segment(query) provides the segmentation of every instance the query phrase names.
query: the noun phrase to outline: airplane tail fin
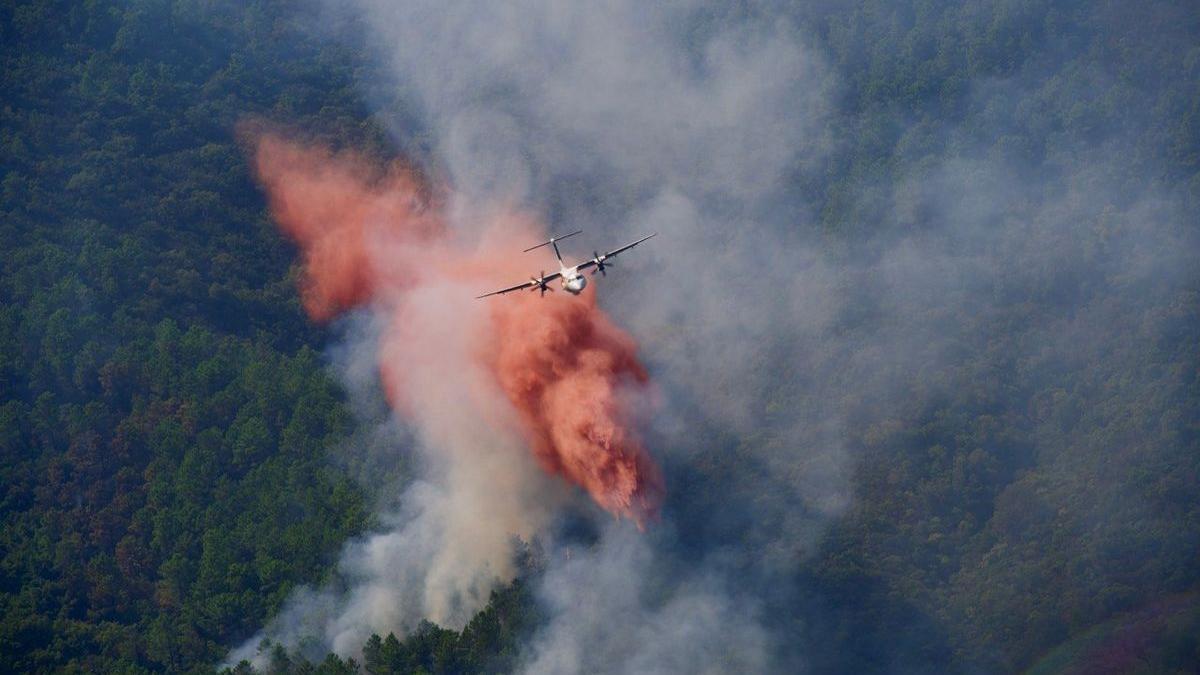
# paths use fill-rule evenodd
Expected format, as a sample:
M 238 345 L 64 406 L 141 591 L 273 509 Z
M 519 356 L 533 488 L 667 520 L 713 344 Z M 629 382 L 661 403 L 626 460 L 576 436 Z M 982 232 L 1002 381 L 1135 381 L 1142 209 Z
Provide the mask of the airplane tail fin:
M 561 255 L 558 249 L 556 242 L 561 240 L 581 233 L 583 230 L 578 230 L 568 234 L 554 237 L 552 237 L 548 240 L 526 249 L 522 252 L 529 252 L 541 247 L 548 245 L 552 246 L 561 265 L 562 261 Z

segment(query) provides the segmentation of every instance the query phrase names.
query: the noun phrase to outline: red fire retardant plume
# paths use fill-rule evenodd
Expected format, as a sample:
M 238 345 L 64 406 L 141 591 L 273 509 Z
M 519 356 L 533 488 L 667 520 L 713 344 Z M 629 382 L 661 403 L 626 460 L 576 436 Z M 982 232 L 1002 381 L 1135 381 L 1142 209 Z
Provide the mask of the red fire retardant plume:
M 322 322 L 365 302 L 394 314 L 403 313 L 401 298 L 422 286 L 461 279 L 467 269 L 473 282 L 503 287 L 530 275 L 530 260 L 513 260 L 509 254 L 544 236 L 542 227 L 516 214 L 505 214 L 484 225 L 482 237 L 492 257 L 465 251 L 452 240 L 438 195 L 418 173 L 400 161 L 383 166 L 350 152 L 336 153 L 322 147 L 295 142 L 276 132 L 245 128 L 244 135 L 253 152 L 253 166 L 268 195 L 272 215 L 282 231 L 299 245 L 303 258 L 302 298 L 308 314 Z M 631 428 L 637 400 L 646 400 L 647 374 L 636 358 L 636 343 L 597 307 L 592 289 L 579 296 L 522 292 L 473 302 L 464 311 L 486 312 L 489 331 L 469 358 L 490 372 L 517 412 L 531 450 L 544 469 L 584 488 L 601 507 L 616 515 L 630 517 L 640 525 L 655 515 L 663 493 L 662 475 Z M 386 392 L 399 414 L 406 414 L 404 371 L 389 358 L 414 341 L 411 332 L 422 327 L 395 315 L 382 342 L 381 369 Z

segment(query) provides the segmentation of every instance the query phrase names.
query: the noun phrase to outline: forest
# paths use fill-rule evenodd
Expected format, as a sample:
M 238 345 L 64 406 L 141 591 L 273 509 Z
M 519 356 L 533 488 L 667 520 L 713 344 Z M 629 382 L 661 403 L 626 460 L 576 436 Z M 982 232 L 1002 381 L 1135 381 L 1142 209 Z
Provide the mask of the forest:
M 853 300 L 822 329 L 837 337 L 809 360 L 781 358 L 803 337 L 779 334 L 751 358 L 757 405 L 752 429 L 704 419 L 702 401 L 681 413 L 693 426 L 664 456 L 673 562 L 720 557 L 721 575 L 747 581 L 778 672 L 1193 672 L 1200 661 L 1200 357 L 1200 6 L 1190 2 L 836 0 L 816 3 L 743 2 L 696 10 L 695 41 L 713 25 L 783 15 L 822 57 L 830 92 L 822 123 L 830 148 L 775 188 L 812 214 L 799 227 L 837 260 L 866 259 L 837 290 Z M 319 11 L 303 0 L 21 0 L 0 3 L 0 251 L 0 672 L 497 673 L 518 671 L 552 618 L 539 591 L 548 564 L 536 541 L 522 543 L 519 572 L 464 627 L 420 623 L 408 632 L 372 635 L 357 654 L 316 659 L 267 642 L 265 664 L 224 664 L 230 649 L 257 634 L 300 588 L 332 582 L 343 544 L 381 527 L 378 504 L 413 472 L 410 463 L 336 449 L 365 442 L 359 414 L 327 364 L 340 327 L 310 323 L 301 306 L 295 248 L 273 225 L 237 129 L 245 119 L 263 119 L 384 160 L 404 152 L 426 161 L 435 143 L 415 108 L 388 111 L 413 127 L 402 141 L 378 110 L 381 66 L 350 25 L 318 31 Z M 962 175 L 1014 167 L 977 239 L 946 240 L 984 251 L 947 267 L 948 281 L 890 296 L 881 251 L 962 206 L 916 195 L 909 213 L 896 214 L 893 186 L 936 183 L 952 194 Z M 847 504 L 829 516 L 790 488 L 823 471 L 820 455 L 775 451 L 821 445 L 824 430 L 793 425 L 835 405 L 843 417 Z M 1001 274 L 971 277 L 973 261 L 1001 261 Z M 878 346 L 902 343 L 911 361 L 878 357 Z

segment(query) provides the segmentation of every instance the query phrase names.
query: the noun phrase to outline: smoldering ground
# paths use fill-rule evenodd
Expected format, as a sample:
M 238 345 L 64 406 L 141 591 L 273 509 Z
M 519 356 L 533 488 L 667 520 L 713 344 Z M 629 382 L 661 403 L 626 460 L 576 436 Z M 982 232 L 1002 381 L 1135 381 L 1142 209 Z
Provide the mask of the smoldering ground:
M 1042 412 L 1056 380 L 1093 366 L 1099 383 L 1130 373 L 1116 390 L 1098 384 L 1079 392 L 1082 400 L 1110 409 L 1132 406 L 1157 385 L 1178 402 L 1183 377 L 1133 366 L 1141 345 L 1179 337 L 1197 268 L 1182 186 L 1157 179 L 1158 165 L 1125 161 L 1150 112 L 1130 108 L 1125 124 L 1081 138 L 1052 135 L 1038 154 L 1023 145 L 1055 111 L 1045 92 L 1065 68 L 1093 67 L 1096 90 L 1105 86 L 1107 68 L 1054 43 L 1007 73 L 987 74 L 963 85 L 958 118 L 895 106 L 875 118 L 905 131 L 886 152 L 889 167 L 826 186 L 879 129 L 864 128 L 854 89 L 801 9 L 793 16 L 764 4 L 741 12 L 698 2 L 566 6 L 532 1 L 506 5 L 360 2 L 322 5 L 323 19 L 367 45 L 381 68 L 362 88 L 403 148 L 417 135 L 429 139 L 429 158 L 455 187 L 446 209 L 460 239 L 478 237 L 478 214 L 512 202 L 541 213 L 551 230 L 585 229 L 578 256 L 653 230 L 660 238 L 623 258 L 590 292 L 634 336 L 663 400 L 644 428 L 649 449 L 663 462 L 668 490 L 661 523 L 644 535 L 598 524 L 588 547 L 573 542 L 569 560 L 554 541 L 541 593 L 551 618 L 526 648 L 526 667 L 539 672 L 789 671 L 839 661 L 822 651 L 836 611 L 807 581 L 805 567 L 843 520 L 870 517 L 853 490 L 904 479 L 874 474 L 870 459 L 907 453 L 915 443 L 943 444 L 963 456 L 962 481 L 976 481 L 983 497 L 978 524 L 955 540 L 974 551 L 950 582 L 919 595 L 912 629 L 931 633 L 905 656 L 916 636 L 901 630 L 886 649 L 896 670 L 920 670 L 930 653 L 961 663 L 1003 664 L 1005 656 L 986 652 L 950 657 L 940 651 L 974 620 L 953 593 L 981 569 L 1003 565 L 984 544 L 1008 537 L 987 519 L 1016 516 L 1031 468 L 1080 482 L 1069 503 L 1050 505 L 1068 522 L 1096 522 L 1137 502 L 1139 492 L 1107 473 L 1097 456 L 1065 445 Z M 361 563 L 372 540 L 347 547 L 348 590 L 321 597 L 363 632 L 393 630 L 424 611 L 409 579 L 382 574 L 392 557 L 430 561 L 440 532 L 416 531 L 379 552 L 380 570 Z M 938 417 L 940 401 L 962 396 L 980 416 L 960 427 Z M 283 617 L 302 624 L 312 612 L 310 596 L 299 596 Z M 505 248 L 489 252 L 501 267 L 539 264 Z M 891 541 L 883 535 L 857 544 L 867 561 Z M 553 503 L 517 534 L 545 533 Z M 356 645 L 314 630 L 321 644 L 352 654 Z M 843 231 L 828 232 L 823 212 L 840 208 Z M 1172 462 L 1184 441 L 1167 437 L 1158 452 Z M 380 614 L 358 607 L 359 590 L 379 598 Z M 897 433 L 906 423 L 933 429 L 920 440 Z M 1017 585 L 982 610 L 1000 613 Z M 398 533 L 419 518 L 399 517 Z M 530 490 L 555 489 L 540 478 Z

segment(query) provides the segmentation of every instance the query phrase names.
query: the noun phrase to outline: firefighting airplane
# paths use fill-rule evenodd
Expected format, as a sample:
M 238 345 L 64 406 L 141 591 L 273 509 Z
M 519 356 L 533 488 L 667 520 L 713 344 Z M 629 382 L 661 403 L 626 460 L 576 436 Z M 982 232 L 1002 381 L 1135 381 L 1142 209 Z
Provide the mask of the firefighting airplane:
M 609 259 L 655 236 L 657 232 L 602 255 L 594 251 L 593 258 L 573 266 L 568 267 L 563 261 L 556 242 L 581 233 L 582 229 L 568 234 L 551 238 L 547 241 L 524 250 L 523 252 L 528 252 L 547 245 L 553 246 L 561 270 L 547 275 L 543 270 L 538 277 L 532 277 L 526 282 L 479 296 L 476 299 L 503 294 L 524 289 L 539 290 L 544 297 L 545 292 L 554 290 L 546 284 L 559 278 L 561 287 L 568 292 L 575 295 L 579 294 L 587 285 L 587 279 L 580 272 L 591 267 L 597 268 L 592 272 L 593 276 L 597 271 L 606 277 L 606 268 L 610 266 Z

